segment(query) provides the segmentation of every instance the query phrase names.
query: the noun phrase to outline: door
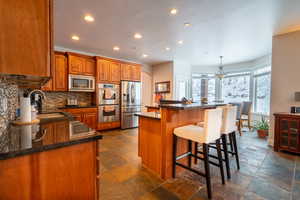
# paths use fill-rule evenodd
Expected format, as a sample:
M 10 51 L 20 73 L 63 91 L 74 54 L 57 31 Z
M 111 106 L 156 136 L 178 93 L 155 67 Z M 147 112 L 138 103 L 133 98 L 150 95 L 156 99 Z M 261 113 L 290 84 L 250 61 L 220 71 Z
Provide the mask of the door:
M 111 82 L 115 82 L 119 83 L 120 81 L 121 72 L 120 65 L 119 63 L 111 62 L 110 67 L 110 80 Z
M 106 105 L 102 106 L 99 106 L 99 113 L 98 119 L 99 123 L 108 122 L 116 122 L 120 120 L 120 109 L 119 105 Z
M 100 82 L 105 82 L 109 81 L 110 73 L 110 63 L 108 61 L 99 59 L 97 61 L 97 81 Z
M 69 55 L 69 73 L 72 74 L 82 74 L 85 68 L 85 58 L 84 58 L 77 56 Z
M 56 54 L 55 57 L 55 63 L 53 71 L 54 77 L 53 75 L 54 86 L 53 90 L 56 91 L 66 91 L 68 90 L 67 83 L 67 67 L 66 58 L 64 55 Z
M 54 77 L 50 78 L 48 82 L 40 88 L 44 91 L 52 91 L 53 89 L 53 78 Z
M 131 66 L 131 80 L 138 81 L 142 80 L 141 79 L 141 67 L 136 65 L 132 65 L 134 66 Z
M 96 66 L 95 65 L 95 61 L 92 59 L 86 59 L 85 67 L 84 72 L 85 75 L 88 75 L 95 76 L 95 70 Z
M 63 122 L 59 122 L 55 123 L 55 132 L 54 130 L 55 136 L 55 141 L 59 143 L 62 142 L 69 141 L 69 122 L 67 121 L 61 121 Z
M 299 120 L 284 118 L 283 117 L 280 121 L 280 134 L 279 138 L 280 148 L 283 150 L 287 150 L 296 152 L 300 150 L 300 146 L 299 141 L 300 141 L 299 134 Z
M 131 73 L 132 69 L 131 71 L 131 66 L 127 64 L 122 64 L 121 69 L 121 80 L 131 80 Z
M 89 126 L 91 128 L 96 129 L 97 123 L 97 113 L 85 113 L 83 118 L 84 118 L 83 122 Z
M 122 81 L 122 106 L 126 106 L 141 105 L 141 84 L 142 83 L 138 82 Z
M 1 26 L 0 41 L 1 48 L 0 49 L 0 73 L 22 75 L 29 75 L 46 77 L 50 77 L 50 65 L 52 53 L 51 37 L 52 33 L 51 22 L 52 0 L 45 0 L 41 1 L 31 0 L 15 0 L 11 1 L 1 1 L 0 12 L 0 21 Z
M 115 84 L 98 84 L 99 92 L 99 105 L 110 104 L 119 104 L 119 93 L 120 93 L 119 89 L 119 85 Z

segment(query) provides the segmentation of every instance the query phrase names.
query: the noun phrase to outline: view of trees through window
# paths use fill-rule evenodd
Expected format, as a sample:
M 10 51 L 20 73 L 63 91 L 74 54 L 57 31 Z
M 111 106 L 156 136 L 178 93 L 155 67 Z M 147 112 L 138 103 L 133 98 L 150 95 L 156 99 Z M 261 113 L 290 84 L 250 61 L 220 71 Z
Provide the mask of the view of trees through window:
M 222 100 L 224 100 L 226 102 L 238 102 L 249 101 L 250 95 L 250 75 L 240 75 L 236 76 L 232 76 L 226 77 L 222 80 L 222 90 L 221 88 L 222 94 Z
M 213 74 L 197 74 L 193 76 L 192 83 L 192 96 L 194 101 L 201 101 L 201 79 L 208 79 L 208 91 L 206 91 L 208 94 L 208 101 L 214 101 L 218 96 L 225 102 L 234 102 L 253 101 L 253 112 L 263 114 L 269 115 L 270 103 L 271 79 L 271 66 L 266 66 L 268 67 L 261 68 L 251 71 L 238 73 L 234 73 L 228 74 L 220 81 L 216 81 L 216 80 Z

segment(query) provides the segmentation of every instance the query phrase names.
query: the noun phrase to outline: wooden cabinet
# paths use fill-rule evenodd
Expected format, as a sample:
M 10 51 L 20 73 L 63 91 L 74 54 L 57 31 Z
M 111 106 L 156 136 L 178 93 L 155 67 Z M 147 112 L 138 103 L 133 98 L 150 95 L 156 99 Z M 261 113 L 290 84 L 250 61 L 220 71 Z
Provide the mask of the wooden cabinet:
M 97 155 L 98 148 L 97 141 L 89 142 L 37 153 L 27 155 L 0 161 L 0 194 L 2 200 L 32 200 L 77 199 L 98 199 L 99 187 L 99 181 L 97 177 L 99 174 Z
M 115 121 L 117 122 L 110 122 L 98 123 L 97 130 L 107 130 L 117 128 L 119 128 L 121 124 L 120 125 L 120 121 Z
M 76 120 L 80 121 L 84 123 L 90 127 L 90 128 L 97 129 L 97 108 L 76 108 L 72 109 L 63 109 L 64 112 L 68 112 L 72 114 Z
M 119 83 L 120 81 L 120 74 L 121 72 L 120 67 L 120 63 L 109 60 L 104 59 L 100 58 L 97 58 L 97 82 L 114 83 Z
M 67 61 L 66 56 L 61 52 L 55 52 L 54 61 L 53 66 L 52 64 L 51 71 L 52 77 L 42 88 L 43 91 L 68 91 L 68 78 Z
M 282 113 L 276 113 L 274 114 L 275 118 L 275 137 L 274 150 L 277 151 L 282 150 L 296 153 L 300 153 L 300 114 Z
M 122 64 L 121 71 L 121 80 L 136 81 L 141 81 L 141 67 L 140 65 L 132 64 Z
M 93 57 L 89 56 L 82 55 L 68 52 L 67 54 L 68 56 L 68 63 L 69 73 L 72 74 L 84 75 L 95 76 L 95 67 L 96 69 L 95 61 Z
M 50 77 L 50 67 L 52 56 L 52 0 L 44 0 L 40 1 L 32 0 L 14 0 L 12 1 L 1 1 L 0 12 L 0 22 L 1 26 L 0 39 L 0 74 L 30 75 L 44 77 Z

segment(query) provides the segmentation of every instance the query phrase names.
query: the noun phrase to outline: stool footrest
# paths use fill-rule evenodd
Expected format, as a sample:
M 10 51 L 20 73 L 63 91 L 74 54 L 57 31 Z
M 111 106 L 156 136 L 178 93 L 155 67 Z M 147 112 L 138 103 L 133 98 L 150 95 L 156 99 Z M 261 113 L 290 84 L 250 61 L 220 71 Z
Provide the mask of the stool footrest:
M 219 164 L 209 160 L 209 163 L 215 166 L 220 167 L 220 165 Z M 197 159 L 203 160 L 205 159 L 194 155 L 191 156 L 198 158 Z M 203 152 L 199 152 L 197 153 L 203 154 Z M 208 155 L 209 157 L 212 155 Z M 218 159 L 217 156 L 216 159 Z M 214 158 L 214 157 L 213 156 L 213 158 Z
M 177 165 L 181 167 L 189 170 L 195 173 L 204 177 L 206 177 L 205 173 L 204 173 L 200 171 L 198 171 L 194 169 L 180 163 L 177 163 L 176 161 L 175 165 Z
M 176 161 L 181 159 L 187 156 L 189 156 L 193 153 L 189 152 L 188 152 L 183 154 L 182 154 L 176 157 Z

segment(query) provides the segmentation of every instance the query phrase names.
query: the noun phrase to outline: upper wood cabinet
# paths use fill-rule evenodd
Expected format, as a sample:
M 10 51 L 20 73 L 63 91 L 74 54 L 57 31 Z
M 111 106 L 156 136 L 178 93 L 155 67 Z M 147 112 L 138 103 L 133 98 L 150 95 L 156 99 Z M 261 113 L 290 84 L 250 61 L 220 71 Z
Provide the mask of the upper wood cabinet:
M 119 83 L 120 81 L 120 74 L 121 72 L 120 67 L 120 63 L 109 60 L 104 59 L 100 58 L 97 58 L 97 82 L 115 83 Z
M 132 64 L 122 64 L 121 71 L 121 80 L 137 81 L 141 81 L 141 67 L 140 65 Z
M 67 54 L 68 56 L 68 63 L 69 73 L 72 74 L 86 75 L 95 76 L 95 70 L 96 66 L 93 57 L 81 55 L 73 53 L 68 52 Z
M 33 0 L 14 0 L 12 1 L 1 1 L 0 12 L 0 22 L 1 26 L 0 37 L 0 74 L 32 75 L 37 76 L 46 77 L 50 76 L 50 67 L 52 55 L 52 0 L 43 0 L 39 1 Z
M 52 77 L 42 88 L 43 91 L 67 91 L 68 89 L 68 76 L 67 63 L 67 59 L 63 52 L 55 52 L 54 60 L 54 64 L 52 65 L 51 70 Z

